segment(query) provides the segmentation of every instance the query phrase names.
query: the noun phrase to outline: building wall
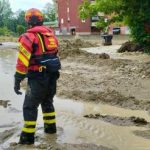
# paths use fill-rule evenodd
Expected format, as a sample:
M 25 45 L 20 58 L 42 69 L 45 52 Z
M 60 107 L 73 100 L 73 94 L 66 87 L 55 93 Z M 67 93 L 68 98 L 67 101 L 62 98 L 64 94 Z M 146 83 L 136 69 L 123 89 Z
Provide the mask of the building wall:
M 79 6 L 82 2 L 82 0 L 57 0 L 58 8 L 58 15 L 59 25 L 61 32 L 66 32 L 70 33 L 70 30 L 74 28 L 77 34 L 78 33 L 90 33 L 91 31 L 91 23 L 90 19 L 85 20 L 85 22 L 81 20 L 80 20 L 78 12 L 78 8 Z

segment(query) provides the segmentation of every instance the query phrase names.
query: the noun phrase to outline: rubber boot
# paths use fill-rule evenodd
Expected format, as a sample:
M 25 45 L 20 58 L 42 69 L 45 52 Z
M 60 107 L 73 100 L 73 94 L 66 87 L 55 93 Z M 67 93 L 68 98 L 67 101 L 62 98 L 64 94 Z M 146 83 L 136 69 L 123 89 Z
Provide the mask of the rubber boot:
M 55 134 L 57 131 L 55 122 L 54 124 L 44 124 L 44 132 L 50 134 Z
M 19 144 L 25 144 L 29 145 L 34 144 L 34 133 L 28 133 L 22 132 L 20 136 Z

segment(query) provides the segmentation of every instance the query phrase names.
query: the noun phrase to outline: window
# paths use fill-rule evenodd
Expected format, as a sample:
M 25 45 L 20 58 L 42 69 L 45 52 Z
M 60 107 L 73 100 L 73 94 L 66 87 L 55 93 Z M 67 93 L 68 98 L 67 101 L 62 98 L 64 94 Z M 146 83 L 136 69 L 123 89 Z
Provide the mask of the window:
M 85 23 L 85 19 L 84 19 L 80 21 L 83 23 Z
M 64 19 L 62 17 L 61 19 L 61 24 L 65 23 L 64 22 Z

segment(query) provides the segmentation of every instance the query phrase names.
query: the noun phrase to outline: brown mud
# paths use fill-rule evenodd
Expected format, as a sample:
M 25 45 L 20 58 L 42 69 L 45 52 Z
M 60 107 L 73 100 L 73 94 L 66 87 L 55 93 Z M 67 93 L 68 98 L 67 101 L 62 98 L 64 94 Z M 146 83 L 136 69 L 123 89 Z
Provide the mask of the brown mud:
M 19 134 L 20 129 L 16 128 L 6 130 L 0 133 L 1 145 L 4 141 L 6 145 L 10 144 L 7 148 L 8 150 L 23 149 L 38 149 L 67 150 L 137 150 L 138 144 L 142 147 L 138 150 L 148 150 L 150 135 L 150 121 L 149 117 L 143 118 L 142 113 L 150 115 L 150 91 L 149 93 L 150 86 L 150 57 L 140 52 L 127 52 L 122 54 L 119 58 L 110 56 L 107 52 L 108 51 L 97 54 L 91 53 L 81 50 L 81 48 L 95 47 L 99 46 L 94 43 L 89 42 L 79 39 L 74 40 L 62 40 L 60 44 L 59 56 L 60 56 L 62 64 L 62 68 L 60 72 L 60 77 L 58 81 L 58 85 L 57 96 L 63 98 L 71 99 L 77 102 L 85 103 L 90 105 L 85 114 L 80 114 L 78 107 L 70 104 L 65 104 L 65 111 L 61 111 L 58 109 L 58 124 L 58 131 L 57 135 L 53 135 L 51 136 L 43 134 L 43 128 L 37 128 L 36 141 L 34 146 L 22 146 L 13 141 L 18 141 L 20 133 Z M 8 69 L 2 68 L 5 72 L 4 77 L 10 74 L 12 75 L 12 66 L 11 62 L 12 60 L 14 65 L 14 58 L 12 59 L 9 51 L 0 53 L 1 58 L 5 58 L 2 66 L 6 64 L 11 68 Z M 14 111 L 10 110 L 10 105 L 8 100 L 0 100 L 0 104 L 1 106 L 9 109 L 11 113 L 20 114 L 19 110 Z M 107 108 L 103 113 L 99 112 L 103 108 L 104 108 L 105 103 L 113 108 L 105 107 Z M 67 107 L 71 107 L 71 111 L 66 111 Z M 72 109 L 79 115 L 72 114 Z M 132 138 L 137 145 L 130 142 Z M 113 112 L 118 110 L 118 116 Z M 126 116 L 131 110 L 132 114 Z M 16 124 L 12 124 L 11 128 L 16 126 Z M 93 104 L 99 106 L 97 109 Z M 60 137 L 63 142 L 58 141 Z M 77 137 L 75 132 L 79 132 Z M 94 113 L 95 109 L 99 111 Z M 109 49 L 114 46 L 107 47 Z M 1 90 L 5 91 L 1 86 Z M 139 111 L 134 115 L 135 111 Z M 14 46 L 11 50 L 14 51 Z M 17 55 L 14 52 L 14 57 Z M 25 85 L 26 81 L 22 84 Z M 101 106 L 98 104 L 104 104 Z M 77 142 L 77 144 L 73 142 Z
M 72 49 L 65 47 L 61 52 L 60 48 L 60 55 L 62 62 L 62 67 L 61 74 L 60 78 L 58 82 L 58 93 L 57 91 L 58 96 L 62 96 L 68 98 L 79 100 L 92 101 L 98 103 L 98 102 L 105 103 L 122 107 L 126 108 L 135 109 L 150 110 L 150 103 L 149 99 L 150 95 L 149 88 L 150 90 L 150 58 L 144 61 L 143 57 L 136 59 L 120 59 L 116 59 L 110 58 L 108 54 L 107 60 L 100 54 L 94 54 L 86 52 L 74 47 Z M 138 53 L 133 53 L 136 55 L 141 55 Z M 126 53 L 126 55 L 130 55 L 130 53 Z
M 0 106 L 4 106 L 2 107 L 6 108 L 11 105 L 8 103 L 11 101 L 9 100 L 0 100 Z

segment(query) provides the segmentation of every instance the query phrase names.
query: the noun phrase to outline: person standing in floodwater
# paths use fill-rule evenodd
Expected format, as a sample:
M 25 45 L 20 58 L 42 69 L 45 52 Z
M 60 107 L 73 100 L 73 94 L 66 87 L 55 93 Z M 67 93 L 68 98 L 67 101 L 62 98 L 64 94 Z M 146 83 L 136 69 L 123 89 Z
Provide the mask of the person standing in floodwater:
M 53 104 L 53 98 L 56 93 L 57 80 L 59 77 L 59 70 L 61 66 L 59 58 L 57 55 L 58 51 L 58 41 L 54 34 L 52 30 L 43 25 L 43 15 L 40 10 L 36 9 L 37 8 L 33 8 L 26 11 L 25 16 L 25 20 L 28 25 L 28 30 L 23 34 L 19 38 L 19 50 L 16 67 L 16 72 L 14 76 L 15 81 L 14 84 L 14 89 L 15 93 L 19 95 L 23 93 L 20 92 L 20 84 L 22 80 L 26 77 L 28 78 L 28 82 L 23 106 L 24 126 L 21 133 L 19 143 L 22 144 L 34 144 L 34 138 L 36 126 L 37 117 L 38 113 L 38 106 L 41 104 L 43 114 L 44 128 L 45 133 L 51 134 L 56 133 L 56 127 L 55 110 Z

